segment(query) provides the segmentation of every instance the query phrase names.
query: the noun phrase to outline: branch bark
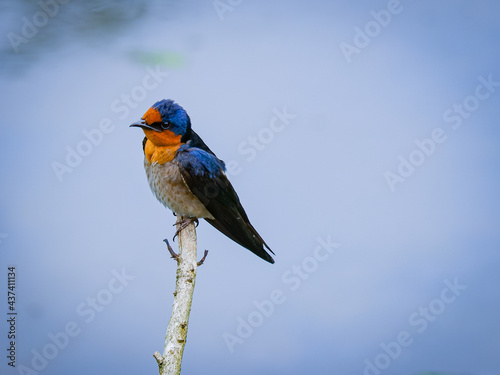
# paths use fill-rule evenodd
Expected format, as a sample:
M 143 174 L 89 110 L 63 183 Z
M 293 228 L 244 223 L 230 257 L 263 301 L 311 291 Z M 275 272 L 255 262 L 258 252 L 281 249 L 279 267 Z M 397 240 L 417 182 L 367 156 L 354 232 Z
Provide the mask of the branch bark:
M 176 286 L 174 294 L 174 300 L 172 308 L 172 313 L 166 333 L 163 357 L 159 352 L 155 352 L 154 356 L 158 363 L 160 375 L 179 375 L 181 370 L 182 357 L 186 341 L 190 313 L 195 283 L 197 267 L 197 249 L 196 231 L 194 223 L 190 223 L 187 227 L 180 232 L 178 236 L 178 243 L 179 253 L 177 259 Z M 182 219 L 179 215 L 176 225 L 179 229 Z

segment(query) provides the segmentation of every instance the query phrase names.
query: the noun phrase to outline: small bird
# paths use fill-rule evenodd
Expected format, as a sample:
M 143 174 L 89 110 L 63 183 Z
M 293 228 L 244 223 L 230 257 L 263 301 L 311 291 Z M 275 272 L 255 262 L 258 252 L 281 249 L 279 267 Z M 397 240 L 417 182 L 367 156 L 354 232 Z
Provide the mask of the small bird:
M 144 165 L 148 181 L 152 192 L 161 203 L 183 219 L 185 224 L 181 228 L 201 217 L 228 237 L 270 263 L 275 261 L 266 250 L 272 251 L 251 224 L 232 185 L 225 174 L 225 163 L 216 156 L 203 141 L 191 128 L 191 121 L 185 110 L 171 99 L 157 101 L 146 113 L 140 121 L 133 123 L 130 127 L 141 127 L 146 136 L 143 141 Z

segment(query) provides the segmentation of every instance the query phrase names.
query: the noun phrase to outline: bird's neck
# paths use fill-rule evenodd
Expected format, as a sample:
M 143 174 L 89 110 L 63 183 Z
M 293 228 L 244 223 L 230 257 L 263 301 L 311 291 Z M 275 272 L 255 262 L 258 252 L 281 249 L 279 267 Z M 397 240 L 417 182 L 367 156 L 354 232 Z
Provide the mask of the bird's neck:
M 164 164 L 172 161 L 174 158 L 177 151 L 180 147 L 181 143 L 175 144 L 177 145 L 159 146 L 155 145 L 149 138 L 146 142 L 144 150 L 146 158 L 150 164 L 156 163 L 159 164 Z

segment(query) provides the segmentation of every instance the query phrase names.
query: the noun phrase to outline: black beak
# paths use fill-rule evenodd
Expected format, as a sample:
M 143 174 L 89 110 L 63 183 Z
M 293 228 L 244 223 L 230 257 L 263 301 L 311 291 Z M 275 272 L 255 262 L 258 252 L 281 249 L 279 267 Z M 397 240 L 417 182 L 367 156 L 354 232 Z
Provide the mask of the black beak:
M 130 125 L 130 127 L 139 127 L 144 129 L 148 129 L 156 131 L 160 131 L 159 130 L 147 124 L 144 120 L 140 120 Z

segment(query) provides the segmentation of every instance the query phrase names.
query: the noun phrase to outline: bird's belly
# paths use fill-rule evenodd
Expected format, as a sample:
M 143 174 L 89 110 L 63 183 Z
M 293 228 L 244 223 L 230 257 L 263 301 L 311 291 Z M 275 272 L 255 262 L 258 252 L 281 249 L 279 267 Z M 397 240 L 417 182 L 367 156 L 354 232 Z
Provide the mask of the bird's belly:
M 144 164 L 149 184 L 152 191 L 159 201 L 178 215 L 185 217 L 192 217 L 213 219 L 213 217 L 201 202 L 189 189 L 183 179 L 178 166 L 175 162 L 170 162 L 163 164 L 154 163 L 150 164 L 145 157 Z

